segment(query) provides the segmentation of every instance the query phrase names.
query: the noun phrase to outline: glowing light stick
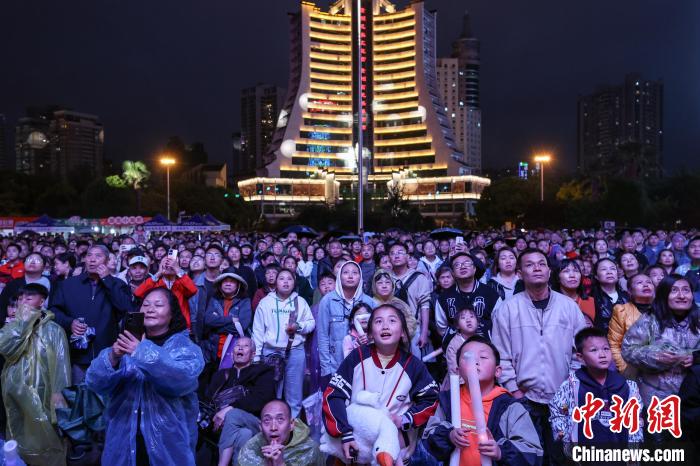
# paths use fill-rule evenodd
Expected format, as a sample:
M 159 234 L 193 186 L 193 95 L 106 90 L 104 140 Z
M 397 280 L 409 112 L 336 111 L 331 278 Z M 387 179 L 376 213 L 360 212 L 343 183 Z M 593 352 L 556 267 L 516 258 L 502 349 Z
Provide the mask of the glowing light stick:
M 449 374 L 450 389 L 451 409 L 451 420 L 453 427 L 457 429 L 461 428 L 462 421 L 461 418 L 460 383 L 459 385 L 460 376 L 457 374 Z M 459 466 L 460 455 L 461 451 L 460 448 L 455 448 L 450 457 L 450 466 Z
M 477 436 L 480 442 L 487 441 L 488 437 L 486 430 L 486 426 L 482 401 L 481 389 L 478 377 L 475 356 L 472 352 L 466 351 L 463 356 L 466 365 L 468 385 L 472 404 L 472 409 L 475 419 Z M 491 460 L 488 456 L 481 455 L 481 466 L 491 466 Z
M 353 320 L 354 326 L 356 330 L 360 336 L 364 336 L 365 332 L 362 326 L 363 320 L 367 320 L 369 319 L 364 319 L 360 316 L 356 316 Z
M 433 351 L 422 357 L 422 361 L 424 362 L 429 361 L 429 360 L 442 354 L 444 349 L 440 348 L 434 351 Z
M 236 321 L 234 321 L 234 325 L 238 334 L 239 337 L 244 337 L 245 335 L 244 333 L 241 325 L 240 322 Z

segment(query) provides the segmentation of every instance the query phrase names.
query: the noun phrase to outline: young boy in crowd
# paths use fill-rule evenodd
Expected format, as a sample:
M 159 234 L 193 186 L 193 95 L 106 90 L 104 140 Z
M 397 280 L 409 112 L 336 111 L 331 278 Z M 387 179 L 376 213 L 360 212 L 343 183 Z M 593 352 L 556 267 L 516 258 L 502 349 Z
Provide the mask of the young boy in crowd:
M 460 449 L 459 466 L 480 466 L 482 455 L 489 457 L 494 465 L 522 466 L 539 464 L 543 456 L 537 432 L 525 408 L 503 387 L 497 386 L 496 381 L 501 372 L 499 352 L 492 343 L 480 336 L 475 335 L 469 338 L 458 350 L 459 374 L 463 380 L 467 380 L 467 363 L 463 355 L 468 351 L 474 354 L 476 362 L 482 397 L 482 402 L 487 429 L 488 440 L 479 442 L 475 429 L 475 418 L 473 414 L 470 391 L 467 383 L 460 385 L 460 398 L 462 427 L 454 428 L 449 418 L 451 411 L 450 391 L 439 392 L 439 409 L 429 421 L 423 437 L 425 447 L 437 460 L 448 463 L 455 447 Z
M 305 342 L 306 368 L 309 375 L 309 393 L 313 394 L 322 388 L 320 359 L 318 345 L 318 333 L 315 329 L 312 334 L 308 335 Z M 317 290 L 321 298 L 335 289 L 335 277 L 330 273 L 323 273 L 319 278 Z M 311 312 L 315 321 L 317 321 L 318 317 L 319 303 L 314 300 L 315 304 L 311 308 Z
M 551 414 L 550 421 L 555 441 L 562 442 L 565 455 L 570 456 L 574 445 L 593 445 L 599 447 L 609 447 L 613 445 L 617 448 L 633 447 L 633 443 L 641 443 L 643 439 L 643 427 L 642 416 L 644 411 L 640 394 L 636 383 L 609 369 L 612 362 L 612 356 L 606 332 L 590 326 L 578 332 L 575 337 L 576 357 L 585 365 L 569 375 L 568 379 L 563 382 L 549 404 Z M 636 398 L 639 403 L 639 430 L 632 435 L 624 427 L 620 433 L 615 433 L 610 430 L 610 421 L 613 415 L 611 409 L 613 395 L 618 395 L 626 405 L 628 399 Z M 572 417 L 575 409 L 585 405 L 587 392 L 604 402 L 603 407 L 591 421 L 593 439 L 588 439 L 584 434 L 584 422 L 575 423 Z
M 449 329 L 443 340 L 443 347 L 448 369 L 448 374 L 457 374 L 459 370 L 457 359 L 457 352 L 468 339 L 476 334 L 478 327 L 478 318 L 472 307 L 465 307 L 457 312 L 454 317 L 452 324 L 453 328 L 455 328 L 457 333 L 452 333 Z M 449 380 L 447 386 L 449 389 Z

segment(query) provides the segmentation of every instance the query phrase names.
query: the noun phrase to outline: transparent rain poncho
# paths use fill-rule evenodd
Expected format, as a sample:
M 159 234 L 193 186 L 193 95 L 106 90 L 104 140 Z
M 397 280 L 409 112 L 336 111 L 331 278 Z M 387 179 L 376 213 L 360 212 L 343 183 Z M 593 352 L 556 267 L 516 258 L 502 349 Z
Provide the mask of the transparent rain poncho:
M 61 391 L 70 384 L 70 371 L 69 348 L 64 330 L 53 321 L 53 313 L 21 305 L 16 314 L 16 319 L 0 329 L 0 354 L 6 359 L 2 375 L 2 394 L 7 414 L 7 438 L 17 440 L 22 458 L 28 463 L 44 465 L 65 465 L 65 448 L 56 428 L 55 403 L 62 400 Z
M 132 355 L 123 356 L 117 368 L 113 368 L 109 358 L 112 348 L 105 348 L 91 364 L 86 375 L 87 387 L 109 400 L 105 414 L 108 423 L 102 462 L 111 466 L 132 466 L 136 464 L 136 439 L 139 425 L 152 466 L 194 466 L 194 452 L 197 440 L 197 427 L 196 422 L 199 411 L 197 394 L 198 378 L 205 364 L 200 348 L 190 340 L 188 332 L 184 331 L 170 336 L 161 347 L 147 339 L 142 341 Z

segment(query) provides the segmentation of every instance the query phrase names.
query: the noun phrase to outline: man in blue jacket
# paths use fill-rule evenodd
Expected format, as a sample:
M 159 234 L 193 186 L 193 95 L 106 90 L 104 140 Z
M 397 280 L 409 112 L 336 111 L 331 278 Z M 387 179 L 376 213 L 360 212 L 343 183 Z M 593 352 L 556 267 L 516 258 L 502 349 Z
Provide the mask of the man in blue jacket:
M 129 286 L 121 280 L 110 275 L 107 265 L 109 251 L 104 245 L 94 245 L 88 249 L 85 259 L 85 271 L 78 276 L 69 278 L 59 284 L 52 299 L 50 310 L 54 313 L 56 322 L 62 326 L 71 340 L 72 381 L 75 385 L 83 382 L 87 368 L 102 349 L 109 347 L 114 343 L 119 332 L 119 324 L 126 313 L 135 311 Z M 94 337 L 89 338 L 86 344 L 75 338 L 93 334 L 88 328 L 94 329 Z M 83 318 L 84 322 L 79 321 Z

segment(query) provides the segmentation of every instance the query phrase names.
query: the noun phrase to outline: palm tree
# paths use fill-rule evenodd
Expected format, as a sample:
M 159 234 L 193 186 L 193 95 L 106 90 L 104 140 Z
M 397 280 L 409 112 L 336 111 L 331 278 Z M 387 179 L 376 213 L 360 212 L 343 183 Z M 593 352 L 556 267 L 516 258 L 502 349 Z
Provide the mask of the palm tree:
M 122 177 L 126 184 L 135 190 L 137 203 L 137 212 L 140 213 L 141 209 L 141 190 L 146 187 L 146 183 L 150 177 L 151 173 L 143 162 L 139 161 L 133 161 L 125 160 L 122 166 L 123 172 Z

